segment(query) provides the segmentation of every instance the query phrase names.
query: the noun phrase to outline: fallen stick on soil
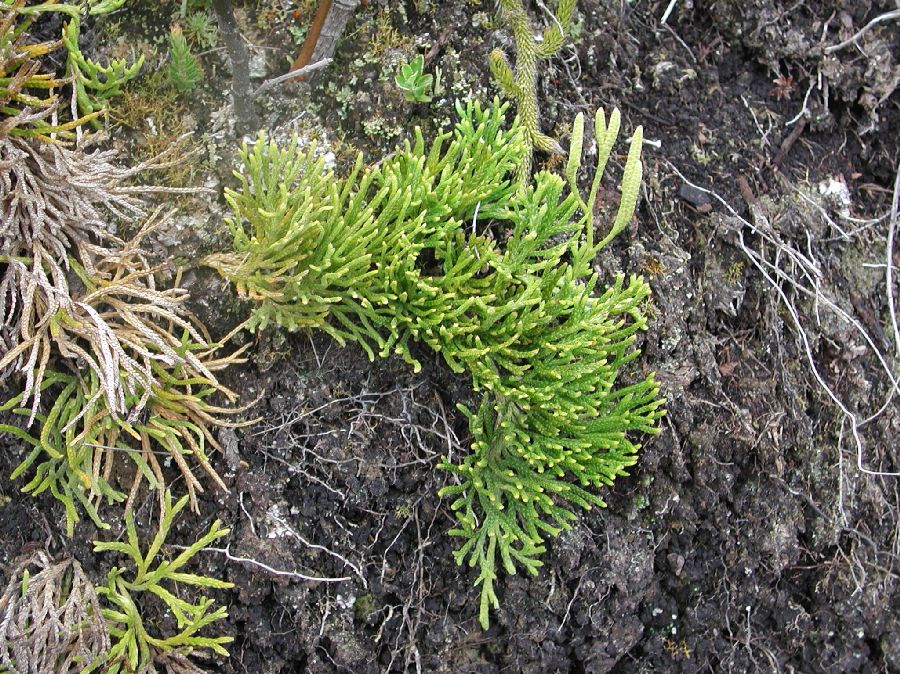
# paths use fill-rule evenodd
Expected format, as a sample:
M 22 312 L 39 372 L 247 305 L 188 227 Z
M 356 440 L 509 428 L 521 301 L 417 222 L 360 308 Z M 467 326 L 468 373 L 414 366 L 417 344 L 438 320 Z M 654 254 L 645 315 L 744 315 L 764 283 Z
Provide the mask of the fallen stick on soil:
M 806 127 L 807 119 L 805 116 L 799 119 L 799 121 L 782 143 L 772 162 L 773 167 L 780 170 L 781 166 L 787 155 Z
M 856 33 L 846 40 L 838 44 L 829 47 L 824 50 L 825 55 L 833 53 L 846 47 L 852 44 L 879 23 L 888 20 L 900 18 L 900 9 L 896 9 L 878 16 L 871 20 Z
M 302 79 L 305 75 L 325 67 L 329 65 L 334 59 L 326 58 L 315 63 L 304 66 L 298 70 L 292 70 L 279 76 L 266 80 L 252 92 L 251 96 L 256 97 L 270 88 L 285 81 Z

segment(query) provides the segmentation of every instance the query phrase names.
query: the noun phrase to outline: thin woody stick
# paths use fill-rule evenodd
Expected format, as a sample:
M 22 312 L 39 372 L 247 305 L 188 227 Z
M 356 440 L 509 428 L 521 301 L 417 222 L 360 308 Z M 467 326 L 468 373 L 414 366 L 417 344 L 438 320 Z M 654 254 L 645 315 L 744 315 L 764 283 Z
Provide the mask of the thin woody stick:
M 306 66 L 311 62 L 319 62 L 325 59 L 329 59 L 333 56 L 337 43 L 345 28 L 350 16 L 359 4 L 359 0 L 322 0 L 301 51 L 294 63 L 291 70 L 298 70 Z M 298 76 L 295 81 L 302 80 L 304 76 Z
M 322 27 L 331 8 L 332 4 L 332 0 L 322 0 L 320 3 L 313 21 L 310 27 L 300 52 L 291 67 L 291 72 L 298 70 L 308 65 L 310 62 L 312 54 L 318 42 Z M 296 80 L 302 80 L 302 76 L 298 76 Z

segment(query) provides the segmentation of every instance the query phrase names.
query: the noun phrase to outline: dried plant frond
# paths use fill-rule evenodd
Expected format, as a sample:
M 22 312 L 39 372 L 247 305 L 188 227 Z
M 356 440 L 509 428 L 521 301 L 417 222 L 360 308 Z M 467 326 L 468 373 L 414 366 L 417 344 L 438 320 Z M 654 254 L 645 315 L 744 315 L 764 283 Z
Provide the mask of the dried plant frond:
M 34 242 L 40 242 L 60 260 L 64 257 L 64 251 L 78 241 L 87 240 L 91 234 L 102 237 L 109 228 L 112 218 L 120 218 L 128 222 L 146 215 L 140 195 L 159 190 L 129 183 L 136 175 L 148 169 L 166 167 L 169 156 L 162 156 L 127 169 L 113 162 L 116 153 L 110 150 L 88 152 L 83 148 L 72 148 L 33 142 L 26 139 L 9 138 L 0 142 L 0 189 L 5 197 L 0 215 L 0 240 L 5 247 L 2 251 L 6 255 L 17 254 L 6 247 L 16 244 L 25 249 Z
M 126 183 L 138 172 L 149 166 L 143 165 L 125 170 L 111 162 L 115 154 L 109 151 L 86 152 L 24 139 L 7 138 L 0 140 L 0 279 L 0 345 L 8 350 L 30 335 L 29 325 L 21 323 L 27 311 L 25 301 L 39 286 L 45 288 L 45 294 L 54 295 L 49 306 L 54 307 L 59 300 L 55 295 L 68 296 L 68 284 L 65 279 L 69 256 L 78 244 L 107 239 L 111 219 L 120 218 L 128 222 L 144 215 L 137 188 Z
M 153 659 L 153 665 L 162 667 L 167 674 L 208 674 L 207 670 L 201 668 L 193 662 L 186 656 L 178 652 L 171 651 L 156 653 Z
M 0 408 L 38 421 L 40 432 L 35 436 L 15 426 L 0 424 L 0 432 L 8 433 L 28 443 L 33 448 L 10 476 L 14 479 L 29 474 L 31 479 L 21 489 L 33 495 L 48 492 L 65 506 L 67 533 L 71 536 L 82 511 L 100 528 L 109 528 L 99 514 L 99 506 L 104 499 L 111 503 L 126 501 L 126 495 L 112 484 L 116 458 L 121 457 L 134 464 L 134 474 L 125 508 L 129 511 L 140 486 L 145 481 L 162 496 L 166 483 L 158 455 L 172 459 L 181 472 L 192 508 L 197 509 L 196 494 L 204 490 L 194 471 L 198 464 L 213 482 L 224 491 L 226 487 L 208 459 L 209 448 L 222 450 L 211 429 L 218 427 L 238 427 L 252 422 L 231 422 L 225 417 L 245 411 L 245 407 L 225 408 L 211 404 L 209 398 L 218 392 L 233 400 L 234 394 L 218 383 L 212 375 L 205 377 L 183 366 L 170 369 L 154 362 L 153 374 L 160 382 L 152 384 L 144 400 L 139 401 L 137 392 L 126 396 L 126 405 L 146 404 L 146 412 L 132 422 L 110 413 L 99 377 L 92 369 L 71 375 L 49 370 L 42 378 L 40 388 L 49 391 L 54 402 L 46 414 L 22 406 L 24 391 Z M 197 351 L 196 357 L 206 371 L 216 370 L 239 361 L 240 351 L 215 360 L 212 350 Z M 186 337 L 183 349 L 196 351 L 199 347 Z
M 151 215 L 134 241 L 127 243 L 108 233 L 111 218 L 132 221 L 145 213 L 137 192 L 149 189 L 125 184 L 139 171 L 164 164 L 165 157 L 126 170 L 114 165 L 111 151 L 89 153 L 20 139 L 0 140 L 0 183 L 0 190 L 7 195 L 0 218 L 0 274 L 0 341 L 6 352 L 0 360 L 0 380 L 14 370 L 24 372 L 26 400 L 32 397 L 32 409 L 38 410 L 40 376 L 54 348 L 64 356 L 80 358 L 99 374 L 112 414 L 125 414 L 124 397 L 140 388 L 147 392 L 153 381 L 151 359 L 172 366 L 185 360 L 205 376 L 210 375 L 191 354 L 178 354 L 180 339 L 170 334 L 171 325 L 186 331 L 201 345 L 208 341 L 180 309 L 185 292 L 177 289 L 158 291 L 153 280 L 154 271 L 138 246 L 142 237 L 172 216 L 158 211 Z M 130 411 L 133 417 L 144 407 L 141 403 Z
M 127 181 L 142 170 L 166 167 L 174 150 L 129 169 L 114 165 L 112 152 L 87 152 L 25 139 L 0 139 L 0 188 L 4 196 L 0 222 L 0 381 L 16 372 L 24 378 L 20 394 L 4 406 L 27 418 L 25 428 L 38 421 L 38 438 L 13 427 L 4 427 L 34 447 L 13 475 L 33 474 L 23 490 L 35 494 L 47 491 L 64 504 L 69 534 L 83 510 L 97 526 L 105 526 L 96 510 L 102 500 L 123 501 L 127 496 L 109 484 L 115 455 L 126 454 L 137 467 L 127 503 L 129 508 L 144 478 L 161 492 L 165 484 L 156 453 L 170 457 L 184 476 L 191 505 L 196 508 L 196 493 L 203 490 L 194 472 L 197 461 L 216 484 L 225 487 L 206 457 L 210 447 L 219 448 L 210 428 L 229 424 L 221 417 L 244 410 L 212 405 L 209 398 L 219 392 L 232 404 L 237 396 L 217 381 L 214 372 L 239 359 L 239 353 L 221 357 L 203 325 L 184 306 L 188 293 L 179 287 L 159 288 L 154 277 L 158 271 L 141 245 L 148 233 L 167 224 L 174 212 L 158 208 L 147 216 L 138 193 L 194 191 L 129 185 Z M 114 223 L 124 227 L 146 216 L 137 234 L 127 242 L 110 232 Z M 52 404 L 42 412 L 42 393 L 48 389 Z
M 103 662 L 110 647 L 110 638 L 95 589 L 76 560 L 70 559 L 54 562 L 41 550 L 20 560 L 10 577 L 0 601 L 0 664 L 10 671 L 20 674 L 66 674 L 91 670 Z

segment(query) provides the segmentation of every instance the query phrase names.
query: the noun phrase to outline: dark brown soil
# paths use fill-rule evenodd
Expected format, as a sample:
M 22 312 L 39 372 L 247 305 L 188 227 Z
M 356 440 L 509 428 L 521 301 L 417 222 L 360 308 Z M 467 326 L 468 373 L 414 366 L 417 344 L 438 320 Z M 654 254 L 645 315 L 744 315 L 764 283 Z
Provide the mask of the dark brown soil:
M 883 276 L 887 218 L 843 240 L 827 221 L 844 222 L 819 188 L 831 181 L 847 186 L 850 217 L 865 221 L 888 213 L 900 156 L 897 84 L 900 38 L 895 21 L 880 24 L 857 43 L 827 56 L 822 53 L 894 5 L 884 1 L 679 0 L 665 26 L 660 23 L 669 1 L 580 2 L 576 45 L 542 68 L 543 127 L 564 142 L 575 112 L 620 106 L 626 130 L 642 124 L 647 138 L 644 197 L 633 227 L 597 259 L 603 277 L 622 271 L 648 274 L 654 290 L 655 321 L 643 338 L 641 368 L 658 371 L 669 409 L 660 435 L 646 443 L 636 468 L 603 495 L 610 507 L 587 514 L 551 544 L 540 576 L 502 579 L 502 608 L 482 632 L 473 572 L 453 564 L 448 504 L 435 495 L 448 476 L 434 469 L 441 455 L 467 447 L 466 427 L 454 404 L 470 399 L 468 384 L 426 353 L 419 375 L 397 360 L 370 363 L 358 348 L 341 348 L 323 335 L 261 335 L 249 363 L 227 376 L 247 401 L 261 395 L 258 425 L 222 435 L 243 461 L 228 474 L 229 494 L 207 494 L 199 517 L 181 519 L 176 537 L 188 541 L 218 516 L 230 526 L 229 553 L 279 570 L 344 581 L 308 581 L 203 552 L 202 569 L 234 581 L 235 589 L 215 595 L 229 607 L 230 660 L 212 665 L 214 672 L 374 672 L 900 672 L 900 482 L 861 472 L 847 420 L 816 380 L 789 311 L 737 242 L 774 260 L 774 252 L 715 198 L 689 188 L 684 179 L 715 192 L 751 224 L 754 199 L 778 239 L 818 260 L 823 286 L 872 336 L 872 345 L 811 300 L 782 283 L 803 319 L 816 365 L 842 401 L 862 418 L 877 411 L 890 388 L 873 352 L 894 355 Z M 389 80 L 378 82 L 379 62 L 364 62 L 382 14 L 406 41 L 421 37 L 423 53 L 441 36 L 429 62 L 444 69 L 449 83 L 470 81 L 470 90 L 490 92 L 487 52 L 510 41 L 490 24 L 494 2 L 371 2 L 352 19 L 339 59 L 318 80 L 270 101 L 267 118 L 274 126 L 292 118 L 284 110 L 313 109 L 339 145 L 373 149 L 393 144 L 362 123 L 378 115 L 387 127 L 428 121 L 434 110 L 402 102 Z M 85 541 L 97 535 L 87 524 L 66 540 L 54 502 L 23 497 L 9 481 L 1 486 L 0 559 L 10 561 L 25 547 L 46 544 L 54 555 L 75 554 L 90 572 L 101 575 Z M 867 469 L 900 471 L 900 410 L 895 399 L 861 431 Z M 210 324 L 234 322 L 235 305 L 221 294 L 221 282 L 199 273 L 191 289 Z M 347 83 L 341 72 L 377 73 L 360 97 L 343 98 L 329 82 Z M 25 450 L 1 438 L 0 469 L 8 475 Z M 287 49 L 278 32 L 252 36 Z M 808 121 L 788 124 L 805 106 Z

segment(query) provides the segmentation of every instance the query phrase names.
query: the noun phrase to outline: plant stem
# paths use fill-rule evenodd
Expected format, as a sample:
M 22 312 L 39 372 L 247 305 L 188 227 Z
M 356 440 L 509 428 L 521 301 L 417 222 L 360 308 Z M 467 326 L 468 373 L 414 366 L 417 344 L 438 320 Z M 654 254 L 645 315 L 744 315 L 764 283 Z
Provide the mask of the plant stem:
M 352 13 L 359 4 L 359 0 L 322 0 L 306 40 L 296 60 L 292 66 L 292 70 L 297 70 L 312 62 L 314 63 L 333 56 L 337 43 L 341 36 Z
M 213 4 L 221 31 L 222 38 L 232 64 L 232 92 L 237 131 L 241 134 L 246 133 L 257 126 L 255 114 L 252 107 L 252 99 L 250 92 L 249 57 L 247 49 L 240 34 L 232 9 L 231 0 L 213 0 Z

